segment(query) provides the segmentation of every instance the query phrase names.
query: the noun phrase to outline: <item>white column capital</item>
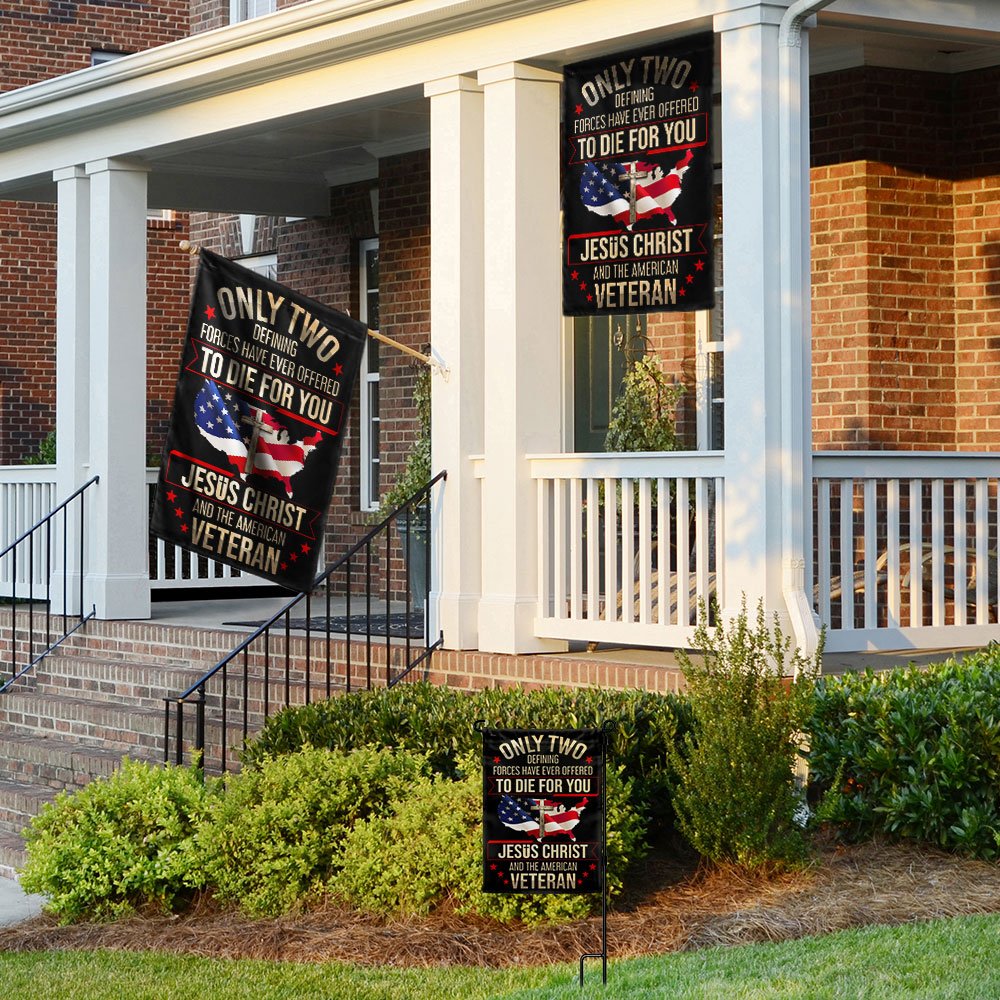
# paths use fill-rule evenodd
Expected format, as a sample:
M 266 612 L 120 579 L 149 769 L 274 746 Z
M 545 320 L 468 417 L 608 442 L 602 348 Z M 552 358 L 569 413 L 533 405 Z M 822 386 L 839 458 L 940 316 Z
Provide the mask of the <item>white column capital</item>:
M 515 80 L 542 83 L 560 84 L 563 79 L 563 74 L 542 68 L 519 62 L 509 62 L 482 69 L 478 73 L 478 83 L 483 86 Z
M 116 171 L 138 173 L 150 173 L 150 165 L 128 158 L 101 158 L 96 160 L 88 161 L 85 165 L 85 172 L 89 175 Z
M 713 21 L 713 31 L 720 34 L 739 29 L 759 25 L 779 26 L 788 6 L 783 4 L 764 3 L 750 7 L 723 12 L 714 16 Z
M 54 170 L 52 174 L 53 181 L 57 183 L 66 181 L 86 178 L 88 175 L 86 168 L 81 165 L 75 165 Z
M 455 75 L 425 82 L 424 87 L 424 94 L 427 99 L 457 92 L 465 92 L 481 94 L 482 89 L 475 76 L 467 75 Z

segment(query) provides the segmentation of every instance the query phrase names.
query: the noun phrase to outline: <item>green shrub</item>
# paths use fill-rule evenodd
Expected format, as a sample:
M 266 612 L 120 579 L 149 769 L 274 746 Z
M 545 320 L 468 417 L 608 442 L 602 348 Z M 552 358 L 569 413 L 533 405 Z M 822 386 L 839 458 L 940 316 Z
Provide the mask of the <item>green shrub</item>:
M 503 921 L 522 920 L 528 924 L 582 918 L 599 906 L 600 894 L 572 895 L 490 894 L 482 893 L 482 774 L 477 760 L 468 757 L 463 763 L 469 774 L 454 781 L 438 776 L 421 779 L 407 796 L 401 797 L 388 815 L 373 817 L 356 825 L 343 841 L 336 860 L 338 870 L 329 884 L 334 894 L 360 909 L 387 915 L 426 914 L 449 900 L 461 913 L 474 913 Z M 626 867 L 645 853 L 643 820 L 629 804 L 629 784 L 615 769 L 608 769 L 608 842 L 609 894 L 619 892 Z
M 334 857 L 339 841 L 356 821 L 388 810 L 429 769 L 423 757 L 384 750 L 364 749 L 348 753 L 307 747 L 299 752 L 275 758 L 265 758 L 258 769 L 245 771 L 230 778 L 225 795 L 217 800 L 205 822 L 199 828 L 195 844 L 203 886 L 211 887 L 221 901 L 237 903 L 246 913 L 256 916 L 277 915 L 321 894 L 335 866 Z
M 694 725 L 672 757 L 680 778 L 674 801 L 679 828 L 698 852 L 714 862 L 734 864 L 746 868 L 779 866 L 801 859 L 807 850 L 803 829 L 796 819 L 802 804 L 793 771 L 798 752 L 799 736 L 810 716 L 814 676 L 818 673 L 821 649 L 808 661 L 795 651 L 775 620 L 769 630 L 761 603 L 752 624 L 744 602 L 735 620 L 709 631 L 704 604 L 694 641 L 703 654 L 697 661 L 678 653 L 686 677 Z M 797 680 L 782 680 L 785 668 L 795 671 Z
M 75 792 L 63 791 L 33 819 L 25 832 L 28 858 L 20 880 L 26 890 L 48 896 L 46 907 L 64 923 L 85 918 L 114 919 L 148 903 L 173 909 L 187 898 L 192 860 L 186 849 L 198 823 L 207 813 L 217 785 L 203 784 L 199 772 L 190 768 L 157 766 L 125 759 L 120 768 L 108 778 L 99 778 Z
M 852 840 L 880 833 L 927 842 L 982 858 L 1000 857 L 1000 646 L 993 646 L 959 662 L 952 660 L 922 669 L 914 666 L 878 673 L 870 671 L 819 680 L 810 731 L 811 792 L 825 795 L 824 814 Z
M 243 763 L 254 768 L 266 756 L 293 752 L 306 744 L 344 750 L 367 746 L 389 746 L 425 754 L 436 773 L 454 777 L 460 755 L 480 752 L 482 739 L 473 727 L 478 719 L 498 728 L 593 728 L 609 722 L 609 760 L 622 766 L 631 783 L 634 805 L 649 814 L 654 827 L 670 825 L 673 780 L 667 751 L 690 727 L 690 713 L 682 698 L 639 690 L 576 689 L 546 688 L 528 691 L 518 688 L 494 688 L 469 695 L 424 683 L 398 685 L 391 689 L 359 692 L 308 705 L 284 710 L 268 720 L 259 736 L 250 742 L 243 754 Z

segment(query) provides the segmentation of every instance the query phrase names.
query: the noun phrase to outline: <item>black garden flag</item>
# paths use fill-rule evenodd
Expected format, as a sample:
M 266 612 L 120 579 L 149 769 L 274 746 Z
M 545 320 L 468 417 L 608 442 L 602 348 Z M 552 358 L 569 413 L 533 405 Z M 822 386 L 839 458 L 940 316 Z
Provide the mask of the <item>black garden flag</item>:
M 207 250 L 202 250 L 178 381 L 152 517 L 153 534 L 201 555 L 298 591 L 309 591 L 315 578 L 325 516 L 336 475 L 351 394 L 367 336 L 366 328 L 351 318 Z
M 564 76 L 563 139 L 563 311 L 567 316 L 707 309 L 714 304 L 714 285 L 712 261 L 713 161 L 711 141 L 714 39 L 709 33 L 565 67 Z
M 484 787 L 483 792 L 483 891 L 493 893 L 529 892 L 573 894 L 602 892 L 604 883 L 605 807 L 605 736 L 601 730 L 483 730 Z

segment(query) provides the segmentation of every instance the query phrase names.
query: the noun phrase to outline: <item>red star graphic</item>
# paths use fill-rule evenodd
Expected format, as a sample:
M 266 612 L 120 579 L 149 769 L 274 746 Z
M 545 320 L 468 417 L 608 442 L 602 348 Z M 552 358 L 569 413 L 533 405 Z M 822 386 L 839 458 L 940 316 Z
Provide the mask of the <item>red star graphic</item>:
M 282 562 L 281 564 L 280 562 L 280 568 L 282 571 L 286 571 L 288 567 L 286 562 Z
M 166 497 L 168 502 L 171 503 L 175 502 L 177 498 L 177 494 L 172 490 L 167 492 Z
M 693 283 L 694 279 L 694 276 L 690 274 L 689 273 L 686 277 L 686 283 L 689 284 Z
M 493 759 L 493 763 L 495 764 L 499 764 L 501 762 L 501 758 L 499 756 L 495 756 Z
M 303 543 L 301 546 L 301 551 L 305 554 L 309 552 L 310 551 L 310 547 L 307 543 Z
M 338 363 L 334 365 L 334 376 L 341 376 L 343 373 L 343 366 Z
M 186 524 L 182 524 L 180 527 L 181 532 L 185 534 L 189 531 L 188 527 Z
M 298 557 L 297 553 L 293 552 L 291 552 L 289 556 L 289 558 L 292 562 L 296 562 Z
M 592 756 L 588 756 L 584 761 L 588 764 L 592 764 L 593 762 L 593 758 Z
M 587 297 L 587 301 L 589 302 L 593 300 L 593 296 L 590 294 L 588 294 Z
M 697 81 L 693 81 L 689 86 L 689 89 L 692 93 L 696 92 L 700 89 L 700 85 Z
M 695 267 L 697 271 L 702 271 L 705 266 L 705 262 L 699 259 L 695 261 Z
M 174 509 L 174 511 L 176 516 L 181 517 L 183 516 L 183 510 L 178 507 Z
M 678 290 L 678 294 L 681 296 L 686 296 L 686 290 L 683 286 Z
M 573 281 L 577 281 L 579 277 L 579 273 L 577 270 L 573 270 L 575 271 L 572 271 L 570 276 Z
M 582 290 L 586 290 L 586 282 L 580 282 L 579 287 Z
M 575 112 L 578 116 L 579 115 L 583 113 L 583 106 L 582 104 L 578 104 L 576 105 L 575 106 Z
M 206 307 L 205 312 L 206 318 L 210 320 L 215 318 L 215 308 L 210 305 Z
M 497 869 L 497 865 L 494 863 L 493 862 L 490 866 L 490 869 L 495 871 Z
M 592 863 L 589 870 L 594 872 L 597 868 L 597 867 L 596 863 Z

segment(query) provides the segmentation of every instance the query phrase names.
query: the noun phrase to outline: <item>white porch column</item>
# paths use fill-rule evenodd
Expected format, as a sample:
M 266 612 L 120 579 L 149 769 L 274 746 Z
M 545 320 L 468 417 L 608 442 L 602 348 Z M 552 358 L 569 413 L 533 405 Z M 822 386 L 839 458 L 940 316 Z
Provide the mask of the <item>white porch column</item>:
M 480 483 L 474 478 L 471 456 L 483 453 L 483 256 L 484 250 L 483 91 L 472 77 L 457 76 L 425 84 L 425 94 L 430 100 L 431 138 L 431 331 L 433 352 L 450 371 L 447 379 L 434 373 L 432 397 L 432 451 L 434 471 L 446 470 L 448 475 L 439 505 L 435 505 L 433 537 L 438 540 L 440 556 L 432 582 L 431 607 L 436 609 L 446 649 L 477 648 L 478 614 L 482 584 Z
M 791 257 L 802 252 L 801 235 L 788 229 L 790 199 L 801 197 L 803 165 L 798 142 L 782 141 L 781 76 L 779 62 L 779 25 L 786 6 L 765 3 L 716 17 L 714 26 L 721 38 L 723 195 L 726 271 L 725 582 L 724 615 L 735 615 L 744 594 L 751 612 L 762 598 L 769 618 L 776 611 L 786 633 L 794 632 L 801 645 L 804 610 L 793 594 L 795 578 L 801 583 L 805 556 L 803 470 L 803 428 L 808 402 L 808 350 L 803 350 L 802 302 L 796 302 L 799 319 L 793 331 L 790 320 L 791 277 L 787 267 Z M 790 96 L 795 121 L 808 114 L 808 101 L 802 92 Z M 802 225 L 801 213 L 796 213 L 795 227 Z
M 91 191 L 90 290 L 90 453 L 92 470 L 101 476 L 94 499 L 91 571 L 87 581 L 99 618 L 148 618 L 150 613 L 147 496 L 145 483 L 146 421 L 146 169 L 127 162 L 107 159 L 87 163 Z
M 517 653 L 565 648 L 565 644 L 534 637 L 538 587 L 537 498 L 526 455 L 561 450 L 561 289 L 559 263 L 559 74 L 513 62 L 481 71 L 477 77 L 485 92 L 485 301 L 484 448 L 482 578 L 483 595 L 479 611 L 479 648 L 486 651 Z
M 90 400 L 89 288 L 90 240 L 90 181 L 83 167 L 75 166 L 53 172 L 57 187 L 56 338 L 56 502 L 62 502 L 91 478 L 89 462 Z M 80 613 L 80 536 L 78 508 L 73 507 L 65 520 L 67 566 L 58 568 L 52 580 L 53 612 Z M 62 532 L 62 517 L 56 523 L 56 532 Z

